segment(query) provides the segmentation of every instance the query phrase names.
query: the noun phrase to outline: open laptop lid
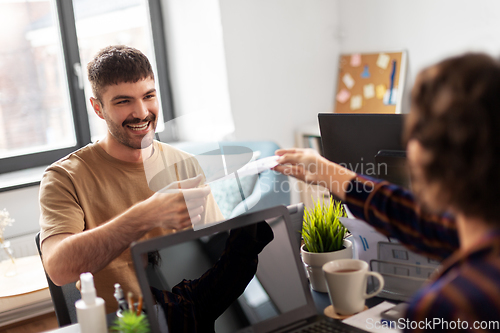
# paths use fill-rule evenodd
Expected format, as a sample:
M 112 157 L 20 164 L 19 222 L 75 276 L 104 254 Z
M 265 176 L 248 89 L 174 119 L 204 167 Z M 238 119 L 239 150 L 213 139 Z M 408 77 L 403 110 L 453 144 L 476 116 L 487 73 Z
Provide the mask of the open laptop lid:
M 162 309 L 156 306 L 151 290 L 151 286 L 168 290 L 183 279 L 193 280 L 201 276 L 206 270 L 211 268 L 225 247 L 228 231 L 235 230 L 265 221 L 272 229 L 274 236 L 273 240 L 267 244 L 259 255 L 256 277 L 249 282 L 244 292 L 216 321 L 215 330 L 222 333 L 243 330 L 247 332 L 268 332 L 305 319 L 316 314 L 316 309 L 312 298 L 299 254 L 299 246 L 297 234 L 298 214 L 302 220 L 303 206 L 290 208 L 296 221 L 293 223 L 288 209 L 283 205 L 240 216 L 198 231 L 189 230 L 132 244 L 131 250 L 138 280 L 144 297 L 145 305 L 152 332 L 166 332 Z M 147 256 L 157 252 L 161 258 L 161 263 L 157 265 L 148 264 Z

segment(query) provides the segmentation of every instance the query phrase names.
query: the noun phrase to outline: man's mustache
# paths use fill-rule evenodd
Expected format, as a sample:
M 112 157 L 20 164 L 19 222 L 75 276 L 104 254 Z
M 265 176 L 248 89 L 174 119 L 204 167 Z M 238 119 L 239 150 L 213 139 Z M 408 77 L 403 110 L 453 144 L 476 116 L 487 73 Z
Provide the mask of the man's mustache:
M 130 124 L 136 124 L 146 122 L 153 122 L 156 120 L 156 116 L 153 114 L 149 114 L 146 118 L 142 119 L 142 120 L 138 118 L 128 119 L 123 122 L 122 125 L 123 126 Z

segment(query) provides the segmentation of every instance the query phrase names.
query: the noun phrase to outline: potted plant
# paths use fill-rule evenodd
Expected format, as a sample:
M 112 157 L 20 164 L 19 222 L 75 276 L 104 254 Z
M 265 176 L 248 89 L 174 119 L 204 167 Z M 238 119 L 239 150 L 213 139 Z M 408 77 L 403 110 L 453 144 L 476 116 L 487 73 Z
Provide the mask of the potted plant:
M 138 314 L 134 311 L 127 310 L 123 312 L 121 317 L 117 317 L 114 324 L 111 328 L 111 332 L 128 333 L 149 333 L 150 331 L 149 323 L 145 314 L 143 313 Z
M 318 200 L 311 209 L 305 209 L 302 230 L 302 236 L 304 243 L 301 247 L 301 254 L 303 262 L 313 290 L 321 292 L 327 292 L 327 288 L 321 267 L 327 262 L 338 259 L 352 258 L 353 254 L 352 249 L 352 243 L 345 239 L 348 230 L 342 225 L 339 217 L 347 217 L 345 209 L 341 202 L 334 200 L 331 196 L 329 202 L 322 205 L 323 200 Z

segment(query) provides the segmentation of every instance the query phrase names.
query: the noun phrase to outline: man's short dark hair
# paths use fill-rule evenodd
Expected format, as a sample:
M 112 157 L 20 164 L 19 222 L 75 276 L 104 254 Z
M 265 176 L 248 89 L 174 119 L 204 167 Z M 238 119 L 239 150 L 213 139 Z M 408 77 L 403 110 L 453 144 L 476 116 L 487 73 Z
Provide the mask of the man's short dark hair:
M 423 71 L 419 76 L 412 92 L 412 109 L 405 128 L 405 140 L 416 139 L 430 154 L 430 161 L 422 168 L 427 182 L 436 182 L 442 190 L 448 204 L 468 216 L 478 217 L 500 225 L 500 205 L 498 201 L 500 188 L 500 62 L 485 54 L 466 54 L 445 60 Z
M 92 90 L 94 97 L 101 101 L 102 94 L 106 86 L 126 82 L 136 82 L 143 79 L 150 78 L 154 79 L 154 74 L 150 63 L 146 56 L 140 51 L 134 48 L 122 45 L 109 46 L 100 50 L 87 67 L 88 71 L 88 78 L 91 84 Z

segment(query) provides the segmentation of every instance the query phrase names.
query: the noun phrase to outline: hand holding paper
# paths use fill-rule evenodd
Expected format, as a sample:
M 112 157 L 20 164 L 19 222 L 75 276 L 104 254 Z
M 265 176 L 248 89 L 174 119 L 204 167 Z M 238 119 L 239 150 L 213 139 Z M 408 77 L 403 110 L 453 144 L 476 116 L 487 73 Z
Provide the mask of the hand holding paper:
M 239 169 L 234 173 L 229 174 L 223 177 L 217 179 L 207 184 L 210 185 L 211 183 L 223 180 L 235 178 L 236 173 L 239 178 L 247 176 L 255 175 L 271 169 L 278 165 L 279 156 L 271 156 L 269 157 L 263 158 L 249 163 L 245 165 Z
M 182 192 L 187 210 L 188 211 L 192 226 L 194 226 L 202 221 L 201 216 L 205 210 L 208 195 L 211 193 L 210 187 L 205 185 L 199 187 L 204 177 L 200 174 L 195 177 L 180 181 L 173 182 L 159 191 L 157 193 L 166 194 L 172 194 Z

